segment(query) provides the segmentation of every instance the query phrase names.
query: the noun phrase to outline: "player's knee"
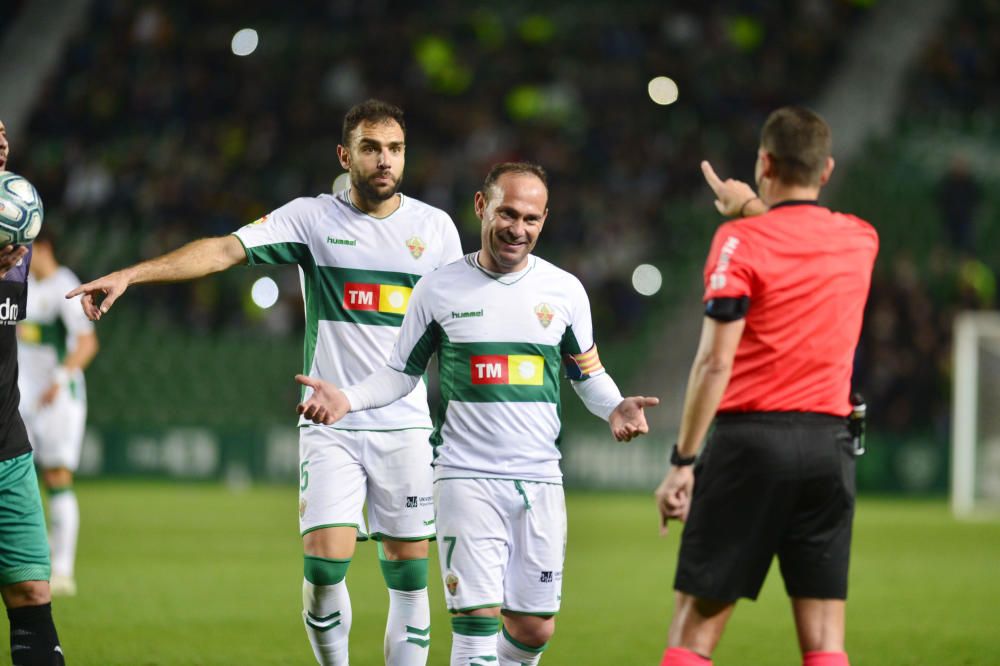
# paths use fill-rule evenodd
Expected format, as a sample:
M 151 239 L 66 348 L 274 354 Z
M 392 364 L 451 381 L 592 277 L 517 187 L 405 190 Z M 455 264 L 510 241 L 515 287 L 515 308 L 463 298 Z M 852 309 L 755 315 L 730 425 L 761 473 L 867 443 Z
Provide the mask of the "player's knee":
M 404 541 L 389 539 L 384 539 L 382 543 L 385 559 L 390 561 L 403 560 L 414 560 L 427 559 L 429 552 L 429 540 L 409 541 Z
M 303 536 L 303 547 L 305 555 L 322 558 L 342 560 L 348 560 L 353 557 L 356 545 L 357 531 L 355 527 L 335 527 L 319 529 L 309 532 Z
M 533 648 L 537 648 L 546 644 L 555 633 L 555 616 L 537 616 L 505 614 L 504 619 L 504 627 L 511 638 L 520 643 Z
M 40 606 L 51 602 L 51 596 L 48 581 L 24 581 L 3 587 L 3 598 L 7 608 L 15 608 L 33 606 Z

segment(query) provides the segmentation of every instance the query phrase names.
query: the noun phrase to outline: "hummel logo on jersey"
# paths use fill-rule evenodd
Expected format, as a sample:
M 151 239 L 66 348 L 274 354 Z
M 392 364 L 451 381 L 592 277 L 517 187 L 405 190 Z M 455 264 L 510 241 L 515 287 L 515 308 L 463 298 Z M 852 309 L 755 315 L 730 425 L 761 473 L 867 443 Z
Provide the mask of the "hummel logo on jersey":
M 19 312 L 19 307 L 17 303 L 13 301 L 8 297 L 4 302 L 0 303 L 0 321 L 12 324 L 16 322 Z
M 404 314 L 412 292 L 412 288 L 394 285 L 367 284 L 347 282 L 344 286 L 343 305 L 348 310 L 376 311 L 386 313 Z
M 552 571 L 541 571 L 540 582 L 543 583 L 549 583 L 553 582 L 554 578 Z
M 460 319 L 474 317 L 484 317 L 484 311 L 485 310 L 481 309 L 476 311 L 452 312 L 451 315 L 453 319 Z
M 327 243 L 332 245 L 355 246 L 357 245 L 357 240 L 351 239 L 343 239 L 331 237 L 327 237 Z
M 544 371 L 545 361 L 543 356 L 535 355 L 479 355 L 470 357 L 471 380 L 473 385 L 492 384 L 515 385 L 533 385 L 540 386 L 544 384 Z
M 417 508 L 418 502 L 417 496 L 407 496 L 406 501 L 406 508 Z

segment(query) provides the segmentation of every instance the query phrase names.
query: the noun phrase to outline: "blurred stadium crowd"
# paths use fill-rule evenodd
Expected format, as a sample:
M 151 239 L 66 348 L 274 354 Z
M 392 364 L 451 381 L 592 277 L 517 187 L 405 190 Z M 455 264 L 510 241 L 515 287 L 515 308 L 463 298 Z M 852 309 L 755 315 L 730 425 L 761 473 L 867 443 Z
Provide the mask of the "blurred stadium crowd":
M 996 149 L 1000 132 L 1000 92 L 992 81 L 1000 65 L 1000 1 L 959 0 L 931 39 L 909 75 L 896 135 L 872 147 L 869 160 L 881 162 L 866 175 L 877 177 L 886 205 L 870 217 L 883 235 L 883 245 L 869 303 L 858 363 L 857 383 L 867 388 L 869 403 L 879 406 L 872 416 L 875 427 L 900 434 L 930 427 L 942 441 L 948 440 L 952 369 L 952 329 L 955 315 L 962 310 L 997 309 L 997 272 L 1000 268 L 998 214 L 1000 201 L 987 185 L 1000 175 L 988 154 Z M 910 145 L 917 136 L 938 144 L 919 160 Z M 894 175 L 886 160 L 902 162 Z
M 80 271 L 89 274 L 166 251 L 191 238 L 229 232 L 293 197 L 327 192 L 340 169 L 335 154 L 343 111 L 368 95 L 389 99 L 406 109 L 409 128 L 405 192 L 450 211 L 463 229 L 468 247 L 479 239 L 470 201 L 491 163 L 510 158 L 534 159 L 550 170 L 553 180 L 552 214 L 541 251 L 575 272 L 613 307 L 610 316 L 620 323 L 634 320 L 638 304 L 626 282 L 638 261 L 665 257 L 686 235 L 671 225 L 671 203 L 704 191 L 697 162 L 708 154 L 748 176 L 760 121 L 777 104 L 809 100 L 819 89 L 854 21 L 864 10 L 849 3 L 680 3 L 668 13 L 654 3 L 589 2 L 585 12 L 570 3 L 546 12 L 528 3 L 477 7 L 466 2 L 368 2 L 230 3 L 223 0 L 154 2 L 97 0 L 35 111 L 20 166 L 46 195 L 50 219 L 74 230 L 93 229 L 102 249 L 81 258 Z M 243 313 L 219 282 L 148 291 L 141 307 L 165 312 L 164 319 L 208 329 L 243 322 Z M 645 89 L 649 78 L 666 71 L 678 82 L 685 103 L 667 111 L 651 103 Z M 248 58 L 233 57 L 228 45 L 233 32 L 246 25 L 257 26 L 261 47 Z
M 96 0 L 35 107 L 27 136 L 15 137 L 15 169 L 31 178 L 46 198 L 48 221 L 62 231 L 65 260 L 86 279 L 201 237 L 227 233 L 294 197 L 327 192 L 340 170 L 335 153 L 343 111 L 369 95 L 396 102 L 406 110 L 409 132 L 404 192 L 450 211 L 469 249 L 479 240 L 470 200 L 491 162 L 522 157 L 542 163 L 552 175 L 551 216 L 539 252 L 577 274 L 589 288 L 602 336 L 627 338 L 652 308 L 670 307 L 663 299 L 644 300 L 633 291 L 628 279 L 638 262 L 655 263 L 670 281 L 691 279 L 691 270 L 671 272 L 671 266 L 703 260 L 708 230 L 716 223 L 697 163 L 707 156 L 722 173 L 750 181 L 758 128 L 767 112 L 780 105 L 816 99 L 873 3 L 865 0 L 677 2 L 666 9 L 658 3 L 601 1 L 545 7 L 525 2 L 502 3 L 305 0 L 295 3 Z M 972 163 L 949 154 L 928 171 L 923 195 L 941 232 L 925 253 L 883 243 L 858 365 L 859 384 L 868 388 L 874 424 L 899 431 L 946 422 L 949 390 L 951 317 L 959 307 L 995 308 L 996 253 L 982 256 L 984 224 L 996 206 Z M 996 111 L 1000 94 L 992 83 L 1000 54 L 1000 2 L 960 1 L 909 77 L 902 127 L 921 127 Z M 279 273 L 284 301 L 265 315 L 247 305 L 245 275 L 147 290 L 127 303 L 148 324 L 214 332 L 260 324 L 276 335 L 294 336 L 301 327 L 296 274 Z M 880 202 L 874 187 L 863 198 L 848 191 L 853 180 L 832 202 L 869 218 L 882 231 L 911 222 Z M 651 103 L 645 85 L 659 73 L 676 80 L 682 102 L 665 108 Z M 228 46 L 235 31 L 251 25 L 260 33 L 260 47 L 248 57 L 235 57 Z M 891 139 L 871 155 L 893 155 Z

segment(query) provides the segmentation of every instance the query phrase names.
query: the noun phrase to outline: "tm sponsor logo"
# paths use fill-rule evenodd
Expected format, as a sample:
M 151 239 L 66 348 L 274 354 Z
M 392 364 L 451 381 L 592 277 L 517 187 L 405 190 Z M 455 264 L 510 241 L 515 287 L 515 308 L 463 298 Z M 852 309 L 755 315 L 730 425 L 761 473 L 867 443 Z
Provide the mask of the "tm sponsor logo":
M 478 309 L 480 310 L 472 311 L 452 312 L 451 314 L 453 319 L 460 319 L 476 317 L 484 317 L 484 309 Z

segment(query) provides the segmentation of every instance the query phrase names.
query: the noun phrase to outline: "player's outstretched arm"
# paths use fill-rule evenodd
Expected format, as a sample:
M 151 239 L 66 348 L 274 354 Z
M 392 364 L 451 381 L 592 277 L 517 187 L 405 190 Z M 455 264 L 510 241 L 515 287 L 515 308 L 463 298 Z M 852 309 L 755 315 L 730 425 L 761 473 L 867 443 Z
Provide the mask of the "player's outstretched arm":
M 320 379 L 300 374 L 295 376 L 295 381 L 314 390 L 308 399 L 298 405 L 297 411 L 301 416 L 318 424 L 331 425 L 343 418 L 351 409 L 351 403 L 342 391 L 335 385 Z
M 762 214 L 767 211 L 767 207 L 758 196 L 751 186 L 744 182 L 734 179 L 721 180 L 709 162 L 705 159 L 701 164 L 701 168 L 707 183 L 716 197 L 715 206 L 721 215 L 728 217 L 748 217 Z
M 648 407 L 653 407 L 659 404 L 659 398 L 653 397 L 634 396 L 624 398 L 610 414 L 608 420 L 612 433 L 616 441 L 627 442 L 634 438 L 647 433 L 649 430 L 644 411 Z
M 67 294 L 66 299 L 82 294 L 81 304 L 88 318 L 96 321 L 111 308 L 114 303 L 131 285 L 155 282 L 174 282 L 194 279 L 230 268 L 235 265 L 246 262 L 246 254 L 242 244 L 234 235 L 197 240 L 169 253 L 115 272 L 78 287 Z

